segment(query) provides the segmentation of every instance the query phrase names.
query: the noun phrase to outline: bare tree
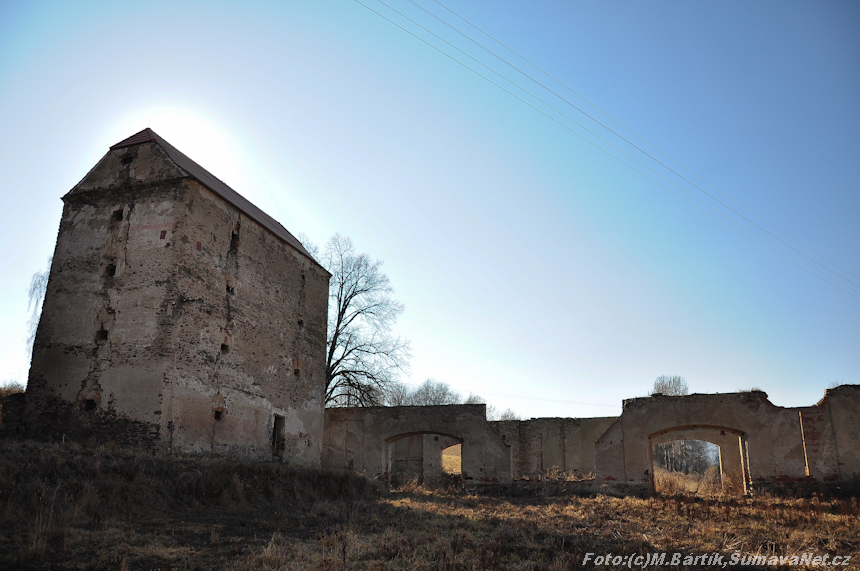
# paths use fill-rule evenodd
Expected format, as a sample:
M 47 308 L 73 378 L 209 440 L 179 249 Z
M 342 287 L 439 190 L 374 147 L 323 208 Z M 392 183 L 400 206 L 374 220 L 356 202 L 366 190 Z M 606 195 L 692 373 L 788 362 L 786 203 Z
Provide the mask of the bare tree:
M 357 254 L 350 238 L 335 234 L 325 246 L 319 261 L 332 274 L 329 293 L 329 315 L 327 339 L 325 402 L 330 406 L 366 406 L 380 404 L 383 394 L 382 389 L 408 367 L 409 342 L 391 333 L 391 328 L 403 310 L 403 305 L 391 298 L 392 289 L 388 277 L 381 271 L 382 261 L 372 259 L 366 254 Z
M 495 418 L 491 420 L 508 421 L 517 421 L 522 420 L 520 416 L 515 413 L 512 409 L 508 408 L 501 413 Z M 488 413 L 488 421 L 490 419 Z
M 432 379 L 428 379 L 410 393 L 407 400 L 409 405 L 414 406 L 432 406 L 458 404 L 462 403 L 462 398 L 460 394 L 453 390 L 446 383 Z
M 649 392 L 649 396 L 660 394 L 667 396 L 679 396 L 689 394 L 689 389 L 686 380 L 680 376 L 670 376 L 662 375 L 656 379 L 652 388 Z
M 52 257 L 48 257 L 47 268 L 42 272 L 37 272 L 32 276 L 30 285 L 28 289 L 28 311 L 32 308 L 32 312 L 27 324 L 28 330 L 27 344 L 28 356 L 32 355 L 34 343 L 42 308 L 42 304 L 45 298 L 52 259 Z
M 409 400 L 411 392 L 407 385 L 399 381 L 391 380 L 382 390 L 382 398 L 377 400 L 386 406 L 409 406 Z

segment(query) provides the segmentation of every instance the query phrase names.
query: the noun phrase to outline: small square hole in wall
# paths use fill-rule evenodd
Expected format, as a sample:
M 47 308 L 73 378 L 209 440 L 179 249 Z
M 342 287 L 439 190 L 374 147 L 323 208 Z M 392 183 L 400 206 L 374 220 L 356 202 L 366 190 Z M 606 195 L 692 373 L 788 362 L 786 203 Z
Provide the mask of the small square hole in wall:
M 297 321 L 297 325 L 300 330 L 303 329 L 304 325 L 304 323 L 302 319 L 300 319 Z
M 122 221 L 123 219 L 123 209 L 120 209 L 113 212 L 112 217 L 112 221 L 117 222 Z
M 229 345 L 225 343 L 222 343 L 221 346 L 221 353 L 224 354 L 225 354 L 229 353 Z
M 96 337 L 96 341 L 99 342 L 104 341 L 108 339 L 108 331 L 103 328 L 101 328 L 101 329 L 97 331 Z
M 105 276 L 108 277 L 114 277 L 116 274 L 116 265 L 115 261 L 111 261 L 106 267 L 105 272 Z
M 226 293 L 230 295 L 235 295 L 235 289 L 233 286 L 229 285 L 227 285 L 226 288 Z
M 121 165 L 126 166 L 130 165 L 133 160 L 136 156 L 136 153 L 131 153 L 124 155 L 121 159 Z
M 215 410 L 214 413 L 214 418 L 217 422 L 223 420 L 223 411 L 221 410 Z
M 299 377 L 300 375 L 300 371 L 297 367 L 295 370 L 294 368 L 294 376 Z
M 93 399 L 88 399 L 84 401 L 83 405 L 83 409 L 86 411 L 92 411 L 96 409 L 96 401 Z
M 166 238 L 167 231 L 166 230 L 162 230 L 160 233 L 160 239 L 162 239 L 162 240 Z

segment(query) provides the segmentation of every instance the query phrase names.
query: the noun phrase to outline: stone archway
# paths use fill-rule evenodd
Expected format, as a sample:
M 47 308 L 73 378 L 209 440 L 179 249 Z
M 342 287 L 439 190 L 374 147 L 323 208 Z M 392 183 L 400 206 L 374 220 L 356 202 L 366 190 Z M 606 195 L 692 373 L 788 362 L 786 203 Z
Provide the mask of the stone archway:
M 719 450 L 719 465 L 724 491 L 732 491 L 745 494 L 750 490 L 749 465 L 746 436 L 744 432 L 730 427 L 711 425 L 694 424 L 674 426 L 662 429 L 647 436 L 649 474 L 651 491 L 655 491 L 655 467 L 653 453 L 655 446 L 668 442 L 679 440 L 697 440 L 711 443 L 717 446 Z
M 435 483 L 441 481 L 443 477 L 442 460 L 442 450 L 451 446 L 464 443 L 464 439 L 456 435 L 425 432 L 410 432 L 386 438 L 386 472 L 392 482 L 405 481 L 415 478 L 422 483 Z
M 442 445 L 431 439 L 436 437 L 462 443 L 461 472 L 463 479 L 479 482 L 511 483 L 511 449 L 486 421 L 486 404 L 475 405 L 461 405 L 394 407 L 330 408 L 325 411 L 322 463 L 324 467 L 349 467 L 380 479 L 387 479 L 392 465 L 392 453 L 397 460 L 397 442 L 409 437 L 398 446 L 407 448 L 400 453 L 408 456 L 412 471 L 424 473 L 424 462 L 438 463 L 441 478 L 441 449 L 426 456 L 424 450 L 425 434 L 433 444 L 428 444 L 428 448 Z
M 744 469 L 745 488 L 748 492 L 750 481 L 756 485 L 779 481 L 803 479 L 813 474 L 822 479 L 838 474 L 828 450 L 832 445 L 834 432 L 826 430 L 824 422 L 814 422 L 822 407 L 786 408 L 773 405 L 762 391 L 751 391 L 739 393 L 673 396 L 658 395 L 625 400 L 622 415 L 600 436 L 595 445 L 596 475 L 598 479 L 647 486 L 651 484 L 651 466 L 649 441 L 671 432 L 696 428 L 724 431 L 737 436 Z M 723 447 L 728 452 L 730 447 L 727 442 Z

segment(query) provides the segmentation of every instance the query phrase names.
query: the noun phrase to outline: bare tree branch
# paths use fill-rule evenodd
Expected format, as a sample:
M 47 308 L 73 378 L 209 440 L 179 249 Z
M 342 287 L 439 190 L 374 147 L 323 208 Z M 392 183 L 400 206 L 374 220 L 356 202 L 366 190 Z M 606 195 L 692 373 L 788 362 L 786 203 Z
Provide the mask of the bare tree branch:
M 42 308 L 42 304 L 46 293 L 52 260 L 52 257 L 48 257 L 47 268 L 42 272 L 37 272 L 32 276 L 30 285 L 28 289 L 28 310 L 32 309 L 32 313 L 28 321 L 28 336 L 26 340 L 28 356 L 32 355 L 34 343 Z
M 321 254 L 317 256 L 318 249 L 308 242 L 304 235 L 298 235 L 303 244 L 331 274 L 327 339 L 325 400 L 328 406 L 368 406 L 382 403 L 384 388 L 397 380 L 398 375 L 408 370 L 409 342 L 391 333 L 391 328 L 403 311 L 403 305 L 391 298 L 392 290 L 388 277 L 381 271 L 382 261 L 370 259 L 366 254 L 357 254 L 350 238 L 335 234 L 324 247 Z

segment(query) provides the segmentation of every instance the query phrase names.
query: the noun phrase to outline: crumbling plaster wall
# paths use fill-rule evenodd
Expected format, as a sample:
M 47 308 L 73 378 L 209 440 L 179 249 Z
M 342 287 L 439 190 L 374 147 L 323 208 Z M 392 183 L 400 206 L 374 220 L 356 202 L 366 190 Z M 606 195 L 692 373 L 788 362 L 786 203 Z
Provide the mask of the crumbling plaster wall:
M 513 476 L 518 479 L 524 478 L 535 479 L 542 477 L 553 467 L 583 475 L 593 473 L 595 469 L 594 443 L 616 419 L 616 417 L 598 417 L 596 418 L 541 418 L 519 421 L 495 421 L 490 423 L 493 429 L 511 447 Z
M 33 435 L 119 441 L 194 452 L 234 453 L 261 458 L 271 458 L 274 414 L 284 417 L 280 456 L 301 464 L 318 465 L 322 446 L 324 359 L 329 277 L 326 271 L 189 176 L 154 142 L 110 151 L 64 199 L 65 204 L 33 356 L 27 395 L 29 427 Z
M 860 470 L 857 461 L 860 442 L 857 437 L 860 415 L 860 386 L 848 385 L 826 391 L 823 400 L 811 407 L 785 408 L 773 405 L 762 391 L 725 394 L 674 396 L 655 396 L 624 401 L 623 413 L 606 431 L 596 443 L 597 478 L 635 483 L 647 483 L 650 478 L 649 449 L 651 444 L 675 438 L 679 435 L 664 435 L 678 430 L 707 429 L 741 435 L 741 455 L 748 471 L 747 479 L 753 481 L 811 478 L 824 481 L 849 477 Z M 730 448 L 727 440 L 717 443 Z
M 384 478 L 388 476 L 391 447 L 403 446 L 410 436 L 422 436 L 412 441 L 416 450 L 420 443 L 422 458 L 425 446 L 430 447 L 432 456 L 425 459 L 431 467 L 437 461 L 441 472 L 441 449 L 462 441 L 461 458 L 463 479 L 476 481 L 506 483 L 511 481 L 511 463 L 510 448 L 491 428 L 486 419 L 486 405 L 463 405 L 404 407 L 331 408 L 326 409 L 322 466 L 331 468 L 348 467 L 367 473 L 371 477 Z M 424 435 L 442 436 L 439 440 L 425 439 Z M 429 475 L 430 468 L 424 467 L 424 476 Z M 435 459 L 437 447 L 439 458 Z
M 827 442 L 827 438 L 821 438 L 820 432 L 827 432 L 827 417 L 822 413 L 825 408 L 830 419 L 829 423 L 834 435 L 835 453 L 840 480 L 860 476 L 860 385 L 844 385 L 824 391 L 826 396 L 812 409 L 822 411 L 821 426 L 813 426 L 809 414 L 804 413 L 803 422 L 808 454 L 812 455 L 816 446 L 826 448 L 817 455 L 818 459 L 810 462 L 811 466 L 817 462 L 819 473 L 824 474 L 829 470 L 830 463 L 825 457 Z

